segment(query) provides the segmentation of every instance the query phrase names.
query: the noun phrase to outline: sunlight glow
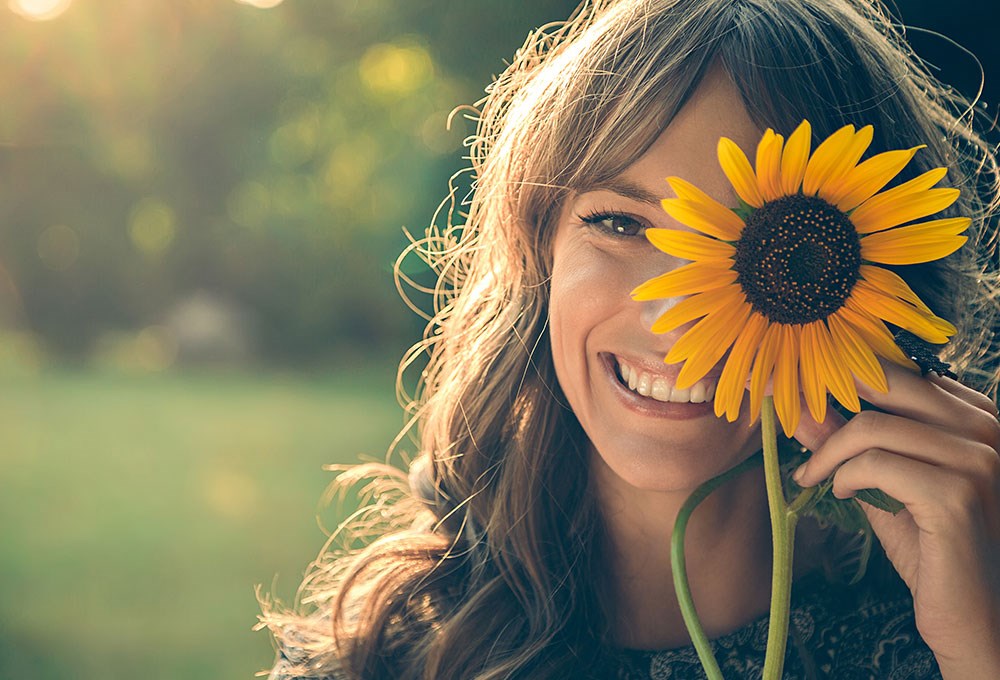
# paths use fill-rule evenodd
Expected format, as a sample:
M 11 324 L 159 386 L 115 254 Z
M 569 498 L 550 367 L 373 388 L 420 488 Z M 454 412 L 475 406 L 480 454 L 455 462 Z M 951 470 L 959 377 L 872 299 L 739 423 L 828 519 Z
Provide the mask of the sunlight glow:
M 73 0 L 9 0 L 8 4 L 10 9 L 15 13 L 27 19 L 37 21 L 42 21 L 54 19 L 67 10 Z
M 262 9 L 267 9 L 275 7 L 282 3 L 284 0 L 235 0 L 239 3 L 248 5 Z

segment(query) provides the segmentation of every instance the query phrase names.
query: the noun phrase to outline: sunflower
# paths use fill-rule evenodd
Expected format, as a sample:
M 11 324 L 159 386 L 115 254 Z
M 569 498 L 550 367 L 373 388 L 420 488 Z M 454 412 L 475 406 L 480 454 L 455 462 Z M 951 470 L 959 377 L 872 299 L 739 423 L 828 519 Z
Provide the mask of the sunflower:
M 647 229 L 647 238 L 661 251 L 693 262 L 645 282 L 631 293 L 636 300 L 687 296 L 659 318 L 651 329 L 660 334 L 697 320 L 677 341 L 664 358 L 667 363 L 684 362 L 676 382 L 681 390 L 694 384 L 728 353 L 715 394 L 715 413 L 734 421 L 739 413 L 749 375 L 751 420 L 758 419 L 766 385 L 772 377 L 775 408 L 785 434 L 791 437 L 801 417 L 800 390 L 815 421 L 825 420 L 828 393 L 850 411 L 860 411 L 856 380 L 884 393 L 888 387 L 878 356 L 911 368 L 915 364 L 898 348 L 886 323 L 904 329 L 930 343 L 943 344 L 957 331 L 951 323 L 935 315 L 898 274 L 880 265 L 910 265 L 940 259 L 957 250 L 968 239 L 960 235 L 972 221 L 964 216 L 909 224 L 947 208 L 959 197 L 958 189 L 934 187 L 947 172 L 941 167 L 884 190 L 923 146 L 881 153 L 859 162 L 872 140 L 873 128 L 848 125 L 833 133 L 810 154 L 811 127 L 805 120 L 786 140 L 768 128 L 757 147 L 755 168 L 732 139 L 719 139 L 719 163 L 743 204 L 737 210 L 727 208 L 690 183 L 676 177 L 666 178 L 677 197 L 662 200 L 664 211 L 693 230 Z

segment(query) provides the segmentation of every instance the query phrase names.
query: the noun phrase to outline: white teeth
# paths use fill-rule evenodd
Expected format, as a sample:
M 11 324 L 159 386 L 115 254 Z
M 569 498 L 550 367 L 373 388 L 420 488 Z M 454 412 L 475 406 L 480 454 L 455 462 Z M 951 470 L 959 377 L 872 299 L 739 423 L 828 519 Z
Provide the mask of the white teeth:
M 657 378 L 652 382 L 651 397 L 659 401 L 670 401 L 671 399 L 672 388 L 666 380 L 662 378 Z
M 690 401 L 691 388 L 681 390 L 674 388 L 671 394 L 670 401 L 677 403 L 685 403 Z
M 647 373 L 643 372 L 638 379 L 636 388 L 635 389 L 641 396 L 650 396 L 651 386 L 651 376 Z
M 627 384 L 629 389 L 642 395 L 662 402 L 685 403 L 704 403 L 713 399 L 716 389 L 716 380 L 703 379 L 687 389 L 679 390 L 670 383 L 668 379 L 645 372 L 618 360 L 618 367 L 623 383 Z
M 702 382 L 697 382 L 690 390 L 690 399 L 691 403 L 702 403 L 706 401 L 705 397 L 706 393 L 706 385 Z

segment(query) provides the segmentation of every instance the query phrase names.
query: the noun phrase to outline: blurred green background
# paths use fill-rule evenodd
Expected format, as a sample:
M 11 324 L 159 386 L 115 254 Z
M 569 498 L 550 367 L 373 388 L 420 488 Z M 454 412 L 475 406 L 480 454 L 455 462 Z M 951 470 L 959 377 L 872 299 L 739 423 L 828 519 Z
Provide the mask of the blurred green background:
M 457 105 L 474 102 L 532 27 L 567 16 L 575 0 L 11 0 L 0 6 L 0 437 L 0 678 L 249 678 L 274 657 L 266 634 L 250 632 L 258 612 L 253 587 L 290 601 L 308 563 L 344 509 L 320 503 L 330 476 L 322 465 L 380 458 L 404 420 L 393 392 L 395 362 L 420 333 L 421 321 L 402 304 L 392 282 L 391 264 L 406 242 L 402 228 L 421 234 L 447 189 L 447 177 L 464 167 L 462 142 L 475 128 L 460 116 L 446 129 L 448 114 Z M 929 3 L 902 3 L 905 20 L 956 36 L 990 64 L 997 44 Z M 941 41 L 930 41 L 931 59 L 968 91 L 979 83 L 967 57 Z

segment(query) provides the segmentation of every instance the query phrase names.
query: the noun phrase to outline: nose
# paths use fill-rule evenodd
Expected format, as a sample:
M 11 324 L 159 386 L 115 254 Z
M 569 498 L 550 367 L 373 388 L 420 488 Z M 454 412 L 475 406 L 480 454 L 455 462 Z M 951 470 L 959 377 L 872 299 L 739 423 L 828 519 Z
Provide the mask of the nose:
M 651 328 L 653 324 L 657 319 L 683 299 L 680 297 L 670 297 L 639 302 L 640 308 L 640 322 L 647 330 Z

